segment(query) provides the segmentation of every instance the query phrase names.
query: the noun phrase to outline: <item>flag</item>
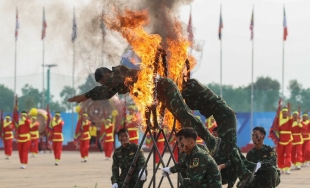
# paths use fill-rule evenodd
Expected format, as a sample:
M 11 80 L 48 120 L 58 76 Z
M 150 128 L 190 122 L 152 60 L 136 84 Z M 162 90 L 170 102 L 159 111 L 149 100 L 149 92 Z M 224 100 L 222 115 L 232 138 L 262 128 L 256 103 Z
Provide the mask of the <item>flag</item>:
M 19 22 L 18 17 L 18 11 L 16 7 L 16 19 L 15 32 L 15 39 L 17 42 L 18 36 Z
M 251 34 L 251 40 L 253 40 L 254 34 L 254 9 L 253 7 L 251 20 L 250 26 Z
M 194 39 L 193 29 L 192 20 L 192 12 L 190 9 L 190 15 L 187 29 L 188 35 L 188 39 L 193 45 Z
M 15 128 L 17 130 L 19 123 L 19 119 L 18 104 L 18 99 L 16 94 L 15 97 L 14 107 L 12 121 Z
M 71 37 L 73 43 L 77 37 L 77 27 L 76 23 L 75 10 L 74 9 L 73 17 L 73 21 L 72 34 Z
M 275 118 L 274 119 L 273 123 L 270 129 L 270 132 L 268 137 L 272 139 L 272 140 L 275 144 L 276 145 L 278 144 L 279 140 L 279 129 L 278 131 L 279 121 L 280 114 L 282 107 L 282 100 L 281 97 L 278 103 L 277 113 Z
M 46 122 L 46 128 L 49 130 L 51 130 L 50 124 L 51 122 L 51 117 L 49 105 L 48 103 L 46 109 L 47 114 L 46 117 L 47 115 Z
M 43 6 L 43 14 L 42 27 L 42 31 L 41 40 L 43 40 L 45 38 L 46 34 L 46 30 L 47 24 L 45 18 L 45 10 Z
M 100 26 L 102 34 L 102 38 L 104 41 L 105 34 L 106 36 L 105 26 L 103 21 L 104 11 L 102 11 L 102 16 L 100 20 Z
M 5 133 L 3 131 L 4 121 L 3 112 L 4 111 L 0 110 L 0 138 L 2 138 L 2 134 Z
M 287 24 L 286 17 L 285 8 L 283 9 L 284 11 L 284 15 L 283 26 L 284 30 L 283 39 L 285 41 L 287 37 L 288 33 Z
M 219 37 L 219 40 L 221 40 L 222 36 L 223 20 L 222 19 L 222 8 L 221 6 L 220 15 L 219 28 L 219 35 L 218 33 Z

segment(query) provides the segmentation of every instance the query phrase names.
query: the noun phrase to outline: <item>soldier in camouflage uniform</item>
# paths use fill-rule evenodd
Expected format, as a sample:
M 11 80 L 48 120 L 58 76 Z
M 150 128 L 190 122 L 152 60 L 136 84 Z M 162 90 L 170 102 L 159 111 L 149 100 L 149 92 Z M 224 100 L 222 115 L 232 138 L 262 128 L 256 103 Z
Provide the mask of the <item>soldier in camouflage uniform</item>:
M 221 175 L 222 181 L 222 185 L 228 184 L 228 187 L 226 188 L 233 188 L 235 183 L 237 179 L 237 176 L 233 167 L 230 160 L 227 159 L 227 158 L 222 151 L 223 150 L 219 150 L 219 151 L 215 157 L 214 158 L 219 168 Z M 217 131 L 217 127 L 215 127 L 212 131 L 212 135 L 216 137 L 218 136 Z M 243 156 L 242 153 L 241 155 Z
M 121 146 L 115 150 L 113 155 L 112 174 L 111 180 L 112 184 L 112 188 L 121 188 L 128 172 L 133 161 L 134 156 L 138 149 L 138 145 L 130 143 L 129 142 L 129 137 L 127 129 L 120 129 L 118 133 L 118 139 L 121 143 Z M 137 182 L 135 181 L 139 181 L 137 188 L 142 188 L 145 181 L 146 181 L 146 177 L 147 173 L 146 170 L 147 169 L 143 170 L 142 169 L 146 161 L 144 155 L 143 150 L 139 151 L 139 155 L 136 164 L 136 166 L 133 172 L 129 182 L 129 188 L 133 188 Z M 140 180 L 137 180 L 141 173 L 143 173 Z M 121 169 L 121 174 L 119 173 L 119 169 Z
M 280 171 L 277 167 L 277 155 L 275 151 L 272 147 L 265 145 L 264 144 L 264 140 L 266 133 L 265 129 L 262 127 L 255 127 L 253 130 L 252 136 L 252 140 L 255 145 L 255 147 L 250 150 L 247 154 L 246 158 L 250 161 L 255 163 L 259 162 L 261 163 L 261 167 L 255 174 L 254 180 L 249 184 L 245 186 L 247 187 L 245 188 L 273 188 L 277 187 L 280 183 Z
M 188 107 L 184 102 L 179 90 L 175 83 L 170 78 L 159 77 L 157 80 L 157 88 L 155 88 L 157 92 L 157 100 L 163 104 L 174 116 L 181 124 L 184 127 L 193 127 L 201 138 L 204 134 L 204 139 L 212 156 L 218 151 L 220 143 L 220 138 L 213 137 L 209 132 L 201 121 L 191 113 L 191 111 Z M 118 66 L 114 67 L 113 66 L 112 71 L 104 67 L 98 68 L 95 72 L 95 80 L 102 85 L 94 88 L 88 92 L 84 94 L 72 97 L 73 98 L 68 99 L 68 102 L 82 102 L 90 98 L 93 100 L 104 100 L 109 99 L 115 95 L 116 93 L 120 94 L 124 94 L 128 92 L 133 92 L 129 90 L 132 89 L 135 82 L 137 82 L 139 70 L 131 69 L 122 65 Z
M 207 87 L 204 86 L 195 79 L 190 79 L 184 83 L 183 88 L 182 95 L 186 103 L 191 110 L 199 110 L 199 112 L 207 118 L 212 115 L 216 121 L 218 126 L 218 135 L 221 140 L 220 148 L 226 157 L 231 163 L 238 177 L 241 182 L 238 186 L 238 188 L 241 188 L 252 181 L 253 181 L 255 167 L 253 170 L 249 170 L 243 159 L 239 149 L 236 145 L 236 117 L 234 111 L 228 106 L 224 100 Z M 194 125 L 194 129 L 198 132 L 200 137 L 206 141 L 207 148 L 213 147 L 212 142 L 208 142 L 208 140 L 215 138 L 209 134 L 211 133 L 205 133 L 203 127 L 197 127 Z
M 187 188 L 210 188 L 208 187 L 217 188 L 221 188 L 221 178 L 219 170 L 214 160 L 209 153 L 207 149 L 205 150 L 196 144 L 197 133 L 192 129 L 182 129 L 176 134 L 178 145 L 179 151 L 187 155 L 181 158 L 179 163 L 172 167 L 166 167 L 162 169 L 163 175 L 164 177 L 168 174 L 179 172 L 183 172 L 184 173 L 182 185 Z

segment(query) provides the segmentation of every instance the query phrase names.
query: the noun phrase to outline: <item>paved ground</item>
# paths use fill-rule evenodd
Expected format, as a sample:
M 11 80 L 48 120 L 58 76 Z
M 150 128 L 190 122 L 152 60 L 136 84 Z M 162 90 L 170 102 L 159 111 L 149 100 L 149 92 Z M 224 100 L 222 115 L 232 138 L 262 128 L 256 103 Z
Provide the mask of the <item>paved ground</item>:
M 91 153 L 87 163 L 80 163 L 79 152 L 63 152 L 61 162 L 59 166 L 54 166 L 54 161 L 52 153 L 39 154 L 38 158 L 29 158 L 29 163 L 26 169 L 20 169 L 19 159 L 17 152 L 14 152 L 12 158 L 9 160 L 5 160 L 3 156 L 0 159 L 0 188 L 22 188 L 26 187 L 33 188 L 84 188 L 110 188 L 111 186 L 110 180 L 111 172 L 111 167 L 112 161 L 108 161 L 104 160 L 104 155 L 101 153 Z M 310 180 L 309 176 L 310 172 L 310 167 L 306 167 L 299 171 L 292 171 L 292 175 L 282 175 L 280 188 L 301 188 L 310 187 Z M 161 188 L 169 188 L 171 187 L 165 178 L 162 185 Z M 177 177 L 176 175 L 171 175 L 172 182 L 176 186 Z M 157 187 L 161 176 L 160 171 L 158 171 L 156 181 Z M 152 164 L 150 161 L 148 169 L 152 171 Z M 148 181 L 143 187 L 148 187 L 150 177 Z M 165 161 L 169 160 L 167 155 L 164 158 Z M 147 157 L 148 153 L 145 154 Z

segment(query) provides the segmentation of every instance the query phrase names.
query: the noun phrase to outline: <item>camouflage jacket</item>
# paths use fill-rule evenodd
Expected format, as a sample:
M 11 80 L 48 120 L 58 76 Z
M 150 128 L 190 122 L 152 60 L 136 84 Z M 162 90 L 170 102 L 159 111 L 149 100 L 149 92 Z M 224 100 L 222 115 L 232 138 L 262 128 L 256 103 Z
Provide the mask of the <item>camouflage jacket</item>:
M 117 183 L 119 184 L 124 181 L 128 172 L 135 155 L 135 154 L 138 149 L 138 145 L 130 143 L 129 143 L 127 147 L 123 147 L 121 146 L 114 151 L 113 157 L 112 172 L 112 176 L 111 178 L 112 184 Z M 140 150 L 136 166 L 132 175 L 131 180 L 134 179 L 138 178 L 138 174 L 139 172 L 143 167 L 146 161 L 142 150 Z M 121 174 L 119 173 L 119 169 L 121 169 Z
M 93 100 L 104 100 L 109 99 L 115 95 L 116 93 L 121 94 L 125 94 L 130 91 L 129 90 L 130 86 L 132 86 L 137 80 L 138 70 L 134 69 L 131 69 L 125 66 L 122 65 L 118 65 L 120 66 L 112 67 L 112 72 L 107 82 L 103 85 L 94 87 L 93 89 L 84 94 L 86 98 L 90 98 Z
M 253 163 L 261 162 L 262 166 L 261 167 L 255 174 L 256 175 L 263 175 L 265 172 L 266 168 L 272 166 L 276 168 L 277 164 L 277 155 L 275 151 L 272 147 L 265 145 L 264 144 L 260 150 L 257 150 L 255 147 L 253 148 L 247 153 L 246 158 L 248 161 L 255 162 Z
M 183 186 L 189 188 L 205 188 L 209 187 L 216 188 L 221 188 L 221 178 L 220 173 L 218 167 L 216 163 L 209 153 L 205 151 L 200 147 L 196 145 L 190 155 L 186 155 L 182 160 L 174 166 L 169 169 L 173 173 L 179 172 L 183 172 L 186 176 L 183 181 Z

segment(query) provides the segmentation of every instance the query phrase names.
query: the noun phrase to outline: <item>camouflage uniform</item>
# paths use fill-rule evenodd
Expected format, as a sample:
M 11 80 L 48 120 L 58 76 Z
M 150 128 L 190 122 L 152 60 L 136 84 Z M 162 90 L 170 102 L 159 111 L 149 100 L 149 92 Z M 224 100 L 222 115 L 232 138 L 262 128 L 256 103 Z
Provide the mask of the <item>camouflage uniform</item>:
M 278 186 L 280 182 L 280 172 L 278 168 L 277 167 L 277 155 L 275 151 L 272 147 L 265 145 L 263 145 L 261 149 L 257 150 L 255 147 L 250 150 L 247 154 L 246 158 L 250 161 L 257 163 L 257 162 L 261 162 L 262 164 L 261 168 L 255 173 L 255 176 L 253 182 L 246 186 L 246 188 L 274 188 Z
M 130 167 L 134 157 L 138 149 L 138 145 L 129 143 L 127 147 L 123 147 L 121 146 L 114 151 L 113 157 L 112 172 L 112 176 L 111 178 L 112 184 L 117 183 L 119 188 L 121 188 L 122 184 L 125 179 Z M 134 187 L 138 177 L 139 173 L 139 172 L 143 167 L 146 161 L 142 149 L 139 153 L 138 160 L 137 160 L 135 169 L 129 182 L 129 188 L 133 188 Z M 139 180 L 138 187 L 138 188 L 142 188 L 145 181 L 143 181 Z M 119 167 L 121 170 L 121 174 L 119 174 Z
M 171 79 L 167 78 L 158 78 L 157 87 L 156 89 L 157 93 L 157 97 L 158 101 L 163 103 L 163 104 L 174 116 L 184 127 L 193 127 L 200 137 L 202 138 L 207 142 L 211 155 L 217 152 L 219 145 L 220 139 L 213 137 L 209 132 L 201 121 L 191 113 L 191 111 L 188 107 L 184 102 L 180 92 L 177 86 Z M 86 98 L 90 98 L 93 100 L 104 100 L 109 99 L 117 93 L 122 94 L 129 92 L 129 88 L 137 81 L 138 70 L 132 69 L 125 66 L 120 65 L 112 68 L 112 73 L 109 78 L 105 85 L 95 87 L 95 88 L 84 94 Z M 202 135 L 205 137 L 203 138 Z
M 224 100 L 207 87 L 204 86 L 194 79 L 190 79 L 184 84 L 183 89 L 182 95 L 186 102 L 189 108 L 193 110 L 199 110 L 199 112 L 207 118 L 212 115 L 216 121 L 218 126 L 218 134 L 221 139 L 221 143 L 220 148 L 226 157 L 231 163 L 236 173 L 240 180 L 247 181 L 251 177 L 253 172 L 247 169 L 247 165 L 243 161 L 239 149 L 236 145 L 236 117 L 234 111 L 228 106 Z M 196 130 L 200 137 L 206 141 L 207 147 L 214 147 L 211 141 L 214 137 L 209 135 L 211 133 L 205 133 L 205 130 L 200 127 L 196 127 L 192 127 Z
M 221 188 L 221 178 L 220 173 L 218 167 L 216 163 L 209 153 L 205 151 L 200 147 L 196 145 L 190 155 L 181 158 L 179 163 L 169 169 L 173 173 L 180 172 L 184 173 L 186 178 L 183 179 L 183 186 L 187 188 L 210 188 L 208 187 L 217 188 Z

